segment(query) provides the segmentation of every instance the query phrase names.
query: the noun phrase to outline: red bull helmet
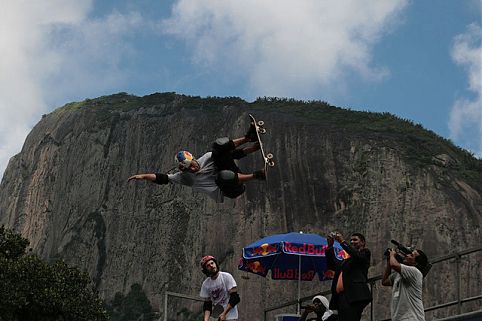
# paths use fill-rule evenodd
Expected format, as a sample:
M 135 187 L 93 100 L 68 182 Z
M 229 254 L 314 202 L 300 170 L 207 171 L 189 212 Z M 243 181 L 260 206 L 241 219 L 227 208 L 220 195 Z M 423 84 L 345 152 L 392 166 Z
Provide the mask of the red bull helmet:
M 175 156 L 175 160 L 179 165 L 180 168 L 184 169 L 188 169 L 191 165 L 192 162 L 194 158 L 192 154 L 190 152 L 186 151 L 179 151 Z

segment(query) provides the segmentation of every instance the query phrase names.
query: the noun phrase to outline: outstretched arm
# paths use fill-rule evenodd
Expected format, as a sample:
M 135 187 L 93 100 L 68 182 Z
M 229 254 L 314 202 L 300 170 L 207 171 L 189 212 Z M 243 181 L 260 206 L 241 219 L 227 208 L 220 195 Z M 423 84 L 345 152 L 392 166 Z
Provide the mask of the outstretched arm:
M 342 234 L 337 232 L 336 236 L 335 237 L 336 241 L 338 241 L 340 245 L 353 259 L 362 263 L 363 264 L 365 264 L 369 265 L 371 257 L 371 253 L 368 249 L 364 248 L 360 250 L 357 250 L 351 247 L 348 243 L 349 242 L 344 241 Z
M 334 240 L 333 238 L 331 235 L 327 236 L 328 246 L 326 250 L 327 265 L 328 269 L 335 271 L 339 268 L 339 265 L 336 258 L 335 259 L 335 254 L 333 246 L 334 246 Z
M 389 277 L 391 273 L 390 259 L 388 256 L 387 260 L 386 265 L 383 276 L 382 281 L 382 285 L 385 286 L 392 286 L 392 285 L 391 281 Z
M 147 174 L 137 174 L 129 177 L 128 180 L 128 181 L 135 180 L 144 180 L 155 181 L 156 179 L 156 175 L 153 173 L 149 173 Z
M 158 173 L 150 173 L 146 174 L 137 174 L 129 177 L 127 181 L 136 180 L 146 180 L 159 184 L 168 184 L 169 180 L 167 175 L 166 174 Z
M 391 268 L 392 269 L 399 273 L 401 273 L 401 266 L 399 262 L 397 261 L 396 256 L 396 251 L 392 249 L 391 248 L 390 253 L 389 264 Z

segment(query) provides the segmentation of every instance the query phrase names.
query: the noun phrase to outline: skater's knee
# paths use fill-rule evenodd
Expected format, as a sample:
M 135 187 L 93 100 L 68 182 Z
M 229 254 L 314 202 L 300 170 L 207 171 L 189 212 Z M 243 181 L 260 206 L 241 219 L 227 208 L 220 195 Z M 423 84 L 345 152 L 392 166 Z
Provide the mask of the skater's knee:
M 217 180 L 218 184 L 223 185 L 236 185 L 240 182 L 239 181 L 237 173 L 234 172 L 229 170 L 223 170 L 218 173 Z
M 213 150 L 222 151 L 227 151 L 231 150 L 235 148 L 234 142 L 227 137 L 223 137 L 216 139 L 216 140 L 213 144 Z
M 227 137 L 220 137 L 222 138 L 217 138 L 215 142 L 218 146 L 223 146 L 229 143 L 230 139 Z

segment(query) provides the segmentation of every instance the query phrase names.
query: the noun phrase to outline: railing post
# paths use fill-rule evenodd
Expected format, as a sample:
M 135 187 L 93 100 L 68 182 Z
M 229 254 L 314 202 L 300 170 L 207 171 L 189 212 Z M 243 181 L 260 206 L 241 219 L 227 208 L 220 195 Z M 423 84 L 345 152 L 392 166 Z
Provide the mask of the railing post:
M 374 321 L 374 312 L 373 299 L 374 295 L 373 291 L 374 287 L 374 282 L 370 282 L 370 289 L 372 296 L 372 300 L 370 304 L 370 320 L 373 321 Z
M 167 321 L 167 315 L 168 311 L 167 313 L 168 299 L 168 294 L 167 287 L 165 288 L 164 299 L 164 321 Z
M 461 256 L 458 252 L 455 257 L 456 265 L 456 285 L 457 305 L 457 313 L 460 314 L 461 312 L 461 306 L 462 302 L 461 301 L 461 294 L 460 285 L 461 281 L 460 272 L 460 268 Z

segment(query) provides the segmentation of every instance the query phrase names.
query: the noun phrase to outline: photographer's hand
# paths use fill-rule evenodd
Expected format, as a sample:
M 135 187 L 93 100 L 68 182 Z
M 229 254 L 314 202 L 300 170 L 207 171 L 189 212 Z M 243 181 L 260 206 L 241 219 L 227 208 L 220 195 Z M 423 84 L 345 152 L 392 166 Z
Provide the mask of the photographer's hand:
M 382 281 L 382 285 L 385 286 L 391 286 L 392 284 L 392 283 L 389 277 L 391 273 L 390 259 L 392 255 L 391 256 L 392 249 L 388 249 L 389 254 L 387 257 L 387 263 L 383 274 Z
M 328 246 L 329 248 L 333 247 L 334 243 L 334 238 L 332 237 L 332 233 L 331 233 L 327 236 L 327 240 Z
M 341 244 L 344 240 L 343 235 L 341 233 L 337 232 L 335 236 L 335 240 L 339 243 Z
M 392 269 L 399 273 L 401 272 L 401 266 L 399 262 L 398 262 L 396 258 L 397 252 L 393 249 L 391 249 L 390 252 L 389 264 Z
M 300 321 L 305 321 L 310 312 L 314 311 L 308 308 L 311 306 L 309 306 L 305 308 L 299 320 Z

